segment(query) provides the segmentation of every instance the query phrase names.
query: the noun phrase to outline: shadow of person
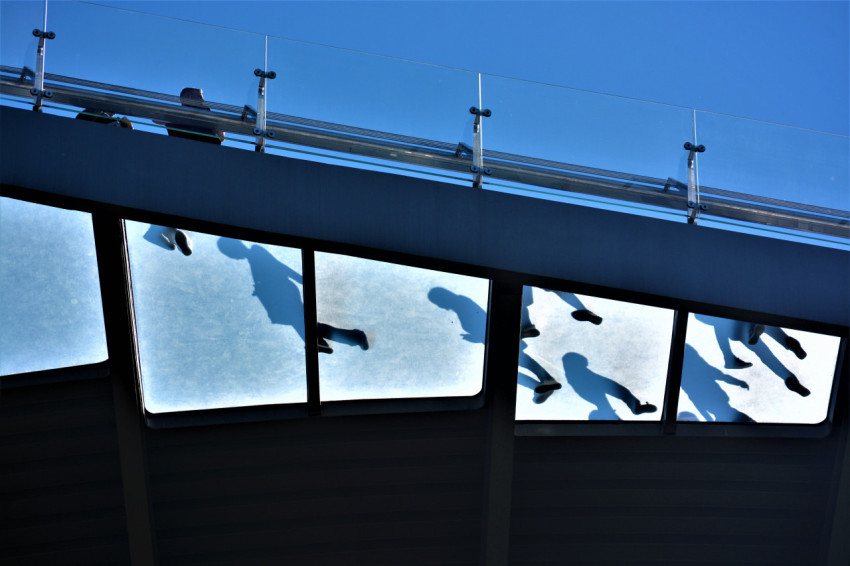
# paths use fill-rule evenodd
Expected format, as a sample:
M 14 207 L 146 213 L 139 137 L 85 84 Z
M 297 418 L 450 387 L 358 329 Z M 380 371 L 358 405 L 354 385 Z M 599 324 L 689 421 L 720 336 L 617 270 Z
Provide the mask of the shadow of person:
M 734 378 L 713 367 L 704 360 L 692 346 L 686 344 L 685 348 L 681 387 L 698 411 L 706 421 L 731 422 L 755 422 L 752 418 L 731 406 L 729 396 L 719 385 L 720 380 L 749 390 L 749 385 L 745 381 Z
M 574 352 L 568 352 L 562 357 L 566 380 L 579 396 L 597 407 L 589 414 L 588 419 L 593 420 L 620 420 L 609 400 L 608 395 L 623 401 L 633 414 L 638 415 L 657 411 L 657 407 L 649 403 L 641 403 L 638 399 L 628 388 L 607 377 L 595 373 L 588 368 L 588 361 L 586 357 Z
M 231 259 L 248 261 L 254 281 L 253 296 L 256 296 L 266 311 L 271 323 L 292 327 L 306 344 L 303 308 L 303 303 L 297 283 L 304 284 L 300 274 L 281 262 L 262 246 L 255 244 L 249 248 L 242 241 L 221 237 L 216 244 L 220 251 Z M 323 353 L 334 353 L 327 341 L 329 340 L 352 346 L 358 346 L 363 350 L 368 350 L 369 344 L 366 333 L 359 329 L 342 329 L 323 323 L 317 323 L 317 343 L 319 351 Z
M 750 368 L 753 363 L 742 360 L 733 354 L 731 347 L 731 341 L 738 341 L 755 354 L 766 367 L 784 381 L 788 389 L 804 397 L 809 395 L 810 391 L 801 384 L 798 379 L 759 338 L 764 333 L 768 334 L 782 346 L 791 351 L 800 359 L 806 358 L 806 353 L 798 341 L 786 333 L 783 329 L 776 327 L 718 318 L 702 315 L 695 315 L 696 319 L 713 327 L 718 345 L 724 357 L 724 368 L 729 369 Z
M 485 336 L 486 312 L 476 303 L 468 297 L 454 293 L 442 287 L 434 287 L 428 293 L 428 299 L 441 309 L 453 311 L 457 316 L 464 334 L 460 334 L 464 341 L 483 345 Z
M 600 316 L 589 310 L 576 295 L 566 292 L 548 290 L 558 296 L 574 309 L 571 313 L 572 318 L 579 321 L 586 322 L 590 322 L 595 325 L 601 324 L 603 320 Z M 533 338 L 539 336 L 540 332 L 533 323 L 530 318 L 529 307 L 534 303 L 533 287 L 528 286 L 524 286 L 523 291 L 521 322 L 521 338 Z
M 562 384 L 549 374 L 547 370 L 543 367 L 525 351 L 527 346 L 523 339 L 520 343 L 519 367 L 524 368 L 530 371 L 536 376 L 536 380 L 523 373 L 518 373 L 518 384 L 531 389 L 534 391 L 533 403 L 540 404 L 546 401 L 556 390 L 561 389 Z

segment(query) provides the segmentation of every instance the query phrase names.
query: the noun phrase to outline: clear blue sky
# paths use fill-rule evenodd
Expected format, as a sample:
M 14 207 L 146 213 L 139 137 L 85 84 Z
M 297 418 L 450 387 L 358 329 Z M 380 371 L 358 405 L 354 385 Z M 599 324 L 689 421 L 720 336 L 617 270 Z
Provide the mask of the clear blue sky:
M 848 135 L 850 119 L 850 11 L 848 2 L 460 2 L 428 1 L 407 2 L 263 1 L 155 1 L 98 0 L 104 4 L 268 34 L 482 72 L 656 101 Z

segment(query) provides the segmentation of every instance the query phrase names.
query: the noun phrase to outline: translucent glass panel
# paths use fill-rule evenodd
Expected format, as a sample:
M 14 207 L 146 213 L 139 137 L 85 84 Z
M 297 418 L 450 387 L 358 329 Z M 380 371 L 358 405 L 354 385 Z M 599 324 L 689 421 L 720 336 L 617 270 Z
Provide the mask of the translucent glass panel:
M 191 241 L 191 255 L 184 255 L 179 246 L 172 250 L 167 241 L 180 245 L 180 238 L 173 228 L 126 222 L 145 406 L 152 413 L 238 406 L 306 402 L 304 323 L 300 250 L 257 244 L 205 234 L 184 232 Z
M 706 151 L 698 155 L 700 185 L 846 211 L 850 210 L 850 142 L 847 137 L 780 125 L 698 111 L 696 118 L 698 142 L 706 146 Z
M 32 33 L 33 29 L 43 30 L 43 18 L 44 2 L 24 1 L 10 1 L 4 0 L 0 5 L 0 64 L 19 68 L 26 66 L 35 71 L 36 56 L 38 40 Z M 47 53 L 49 56 L 51 44 L 54 40 L 47 40 Z
M 100 362 L 107 358 L 107 352 L 99 281 L 91 218 L 89 214 L 44 206 L 0 197 L 0 374 L 6 375 Z
M 222 28 L 153 16 L 125 10 L 75 2 L 50 2 L 48 27 L 56 33 L 56 39 L 52 40 L 46 68 L 47 72 L 179 96 L 184 87 L 201 88 L 206 100 L 243 106 L 246 102 L 256 106 L 258 78 L 254 76 L 254 69 L 264 67 L 264 36 Z
M 664 397 L 673 319 L 673 311 L 653 307 L 525 286 L 524 293 L 516 410 L 516 420 L 660 420 Z
M 786 423 L 814 424 L 822 422 L 827 416 L 840 341 L 837 337 L 700 315 L 691 315 L 688 324 L 687 339 L 678 412 L 678 420 L 684 421 Z
M 492 110 L 493 115 L 483 121 L 483 142 L 485 150 L 494 150 L 662 179 L 673 177 L 685 182 L 687 178 L 687 153 L 683 148 L 684 142 L 693 140 L 693 122 L 691 110 L 683 108 L 482 74 L 482 95 L 484 107 Z
M 355 399 L 468 396 L 476 395 L 482 389 L 486 313 L 489 281 L 480 279 L 332 254 L 316 253 L 317 309 L 320 332 L 334 353 L 320 353 L 321 397 L 323 401 Z
M 473 117 L 469 112 L 470 106 L 478 106 L 479 94 L 477 73 L 281 39 L 269 38 L 269 69 L 276 72 L 278 78 L 269 82 L 268 111 L 311 119 L 457 144 L 462 141 L 471 144 Z

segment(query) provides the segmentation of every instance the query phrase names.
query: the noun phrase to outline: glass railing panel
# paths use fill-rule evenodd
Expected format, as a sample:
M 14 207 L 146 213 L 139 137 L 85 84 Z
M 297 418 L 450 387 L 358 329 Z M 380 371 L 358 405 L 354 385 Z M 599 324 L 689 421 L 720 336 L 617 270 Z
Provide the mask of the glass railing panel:
M 230 239 L 202 233 L 180 231 L 188 237 L 190 248 L 184 246 L 175 228 L 126 222 L 145 409 L 153 413 L 254 405 L 306 402 L 305 354 L 301 259 L 300 250 Z
M 474 396 L 482 389 L 487 300 L 489 287 L 488 280 L 327 253 L 316 253 L 316 284 L 320 355 L 320 393 L 322 401 L 370 399 Z
M 56 208 L 0 197 L 0 318 L 0 374 L 4 375 L 60 368 L 99 362 L 107 358 L 104 324 L 93 232 L 90 214 Z
M 737 422 L 816 424 L 825 420 L 832 392 L 840 341 L 838 337 L 701 315 L 690 314 L 688 326 L 678 412 L 678 421 Z
M 808 205 L 846 211 L 850 209 L 850 137 L 706 112 L 696 112 L 697 141 L 707 148 L 697 158 L 700 186 L 709 187 Z
M 57 35 L 50 45 L 51 51 L 46 70 L 51 73 L 176 96 L 186 87 L 201 89 L 205 101 L 234 105 L 242 108 L 246 103 L 256 107 L 258 78 L 254 74 L 254 69 L 264 67 L 264 36 L 255 34 L 161 17 L 125 10 L 75 2 L 50 2 L 49 26 Z
M 483 143 L 485 151 L 490 150 L 661 179 L 662 183 L 670 177 L 687 182 L 687 153 L 683 148 L 684 142 L 693 140 L 693 117 L 690 109 L 565 88 L 489 75 L 482 75 L 483 106 L 492 111 L 492 116 L 483 120 Z
M 516 420 L 599 420 L 660 421 L 663 406 L 674 311 L 660 308 L 532 287 L 524 287 L 516 409 Z
M 36 70 L 36 54 L 39 40 L 33 34 L 33 30 L 39 30 L 44 31 L 44 2 L 26 1 L 2 1 L 0 5 L 0 65 L 21 68 L 25 66 L 34 71 Z M 46 52 L 48 58 L 52 53 L 52 44 L 55 40 L 46 41 Z M 47 31 L 51 31 L 49 22 Z
M 478 77 L 477 73 L 317 45 L 270 37 L 268 68 L 277 73 L 277 78 L 268 82 L 268 111 L 285 115 L 443 142 L 456 146 L 460 141 L 471 145 L 473 117 L 469 112 L 469 107 L 478 105 Z

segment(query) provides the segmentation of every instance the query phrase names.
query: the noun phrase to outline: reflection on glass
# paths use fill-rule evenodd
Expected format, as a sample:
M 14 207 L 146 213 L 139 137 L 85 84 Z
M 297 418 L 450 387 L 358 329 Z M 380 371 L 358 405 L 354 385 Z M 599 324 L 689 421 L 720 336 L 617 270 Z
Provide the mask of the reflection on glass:
M 103 361 L 107 358 L 107 353 L 96 256 L 90 214 L 54 208 L 0 197 L 0 331 L 0 374 L 11 374 L 66 367 Z
M 660 420 L 667 372 L 673 315 L 671 310 L 525 286 L 524 291 L 516 411 L 516 420 Z
M 258 78 L 254 76 L 254 69 L 264 67 L 264 36 L 250 33 L 143 14 L 125 10 L 75 2 L 50 2 L 49 27 L 57 33 L 47 63 L 47 72 L 178 96 L 184 87 L 202 88 L 206 100 L 242 106 L 249 103 L 256 108 Z
M 478 105 L 478 74 L 465 71 L 276 38 L 269 38 L 269 68 L 277 73 L 278 78 L 270 83 L 269 111 L 298 117 L 451 143 L 464 142 L 471 145 L 473 116 L 469 112 L 469 107 Z
M 788 423 L 813 424 L 821 422 L 826 418 L 836 364 L 840 339 L 836 337 L 720 318 L 692 314 L 689 319 L 678 414 L 679 421 Z
M 302 402 L 306 401 L 303 306 L 300 250 L 240 241 L 165 227 L 126 222 L 145 406 L 152 413 L 226 407 Z
M 22 2 L 2 1 L 0 5 L 0 64 L 20 68 L 25 66 L 34 71 L 36 70 L 36 56 L 38 40 L 32 33 L 35 29 L 43 31 L 44 23 L 43 15 L 44 2 Z M 46 40 L 46 57 L 52 56 L 52 47 L 56 40 Z M 48 21 L 48 31 L 56 31 L 50 27 L 52 21 Z
M 699 111 L 696 117 L 697 139 L 708 148 L 698 156 L 700 185 L 799 203 L 848 211 L 850 207 L 850 138 L 843 136 Z
M 325 342 L 332 353 L 320 346 L 320 359 L 321 397 L 323 401 L 357 399 L 468 396 L 476 395 L 482 388 L 486 310 L 489 282 L 481 279 L 326 253 L 316 253 L 317 307 L 320 334 L 325 331 Z
M 482 94 L 484 107 L 492 109 L 493 115 L 484 122 L 484 150 L 494 150 L 579 165 L 653 177 L 663 180 L 672 177 L 684 182 L 687 178 L 687 152 L 682 149 L 684 142 L 693 139 L 693 122 L 691 110 L 684 108 L 487 75 L 482 75 Z

